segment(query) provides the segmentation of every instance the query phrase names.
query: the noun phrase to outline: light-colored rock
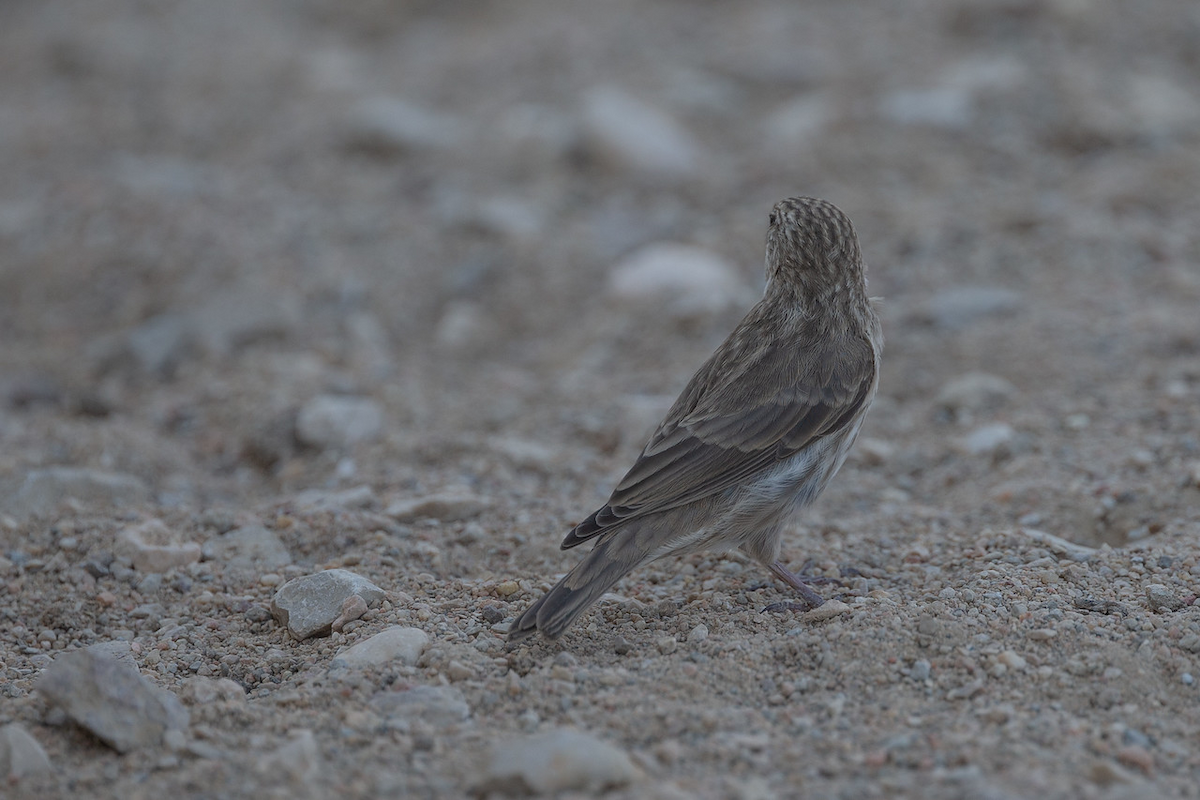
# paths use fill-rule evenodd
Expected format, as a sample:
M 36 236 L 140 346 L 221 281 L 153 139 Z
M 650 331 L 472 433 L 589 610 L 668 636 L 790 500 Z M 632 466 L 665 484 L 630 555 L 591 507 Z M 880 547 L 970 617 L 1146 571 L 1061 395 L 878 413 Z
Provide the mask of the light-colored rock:
M 311 399 L 300 410 L 296 424 L 297 435 L 301 442 L 317 448 L 345 448 L 361 442 L 376 439 L 383 430 L 383 411 L 379 403 L 371 398 L 336 395 L 321 395 Z
M 744 305 L 750 298 L 750 291 L 740 282 L 736 269 L 724 259 L 703 248 L 675 243 L 654 243 L 638 250 L 614 266 L 609 276 L 608 293 L 612 299 L 621 303 L 651 304 L 677 319 L 690 319 L 722 311 L 732 306 Z
M 839 600 L 833 599 L 828 599 L 820 606 L 808 611 L 803 614 L 803 620 L 810 622 L 820 622 L 829 620 L 841 615 L 850 613 L 852 609 L 849 605 Z
M 152 573 L 163 573 L 175 568 L 183 567 L 201 560 L 202 547 L 194 542 L 170 543 L 174 536 L 164 523 L 155 518 L 123 529 L 118 533 L 116 543 L 117 552 L 128 556 L 137 570 Z
M 490 502 L 485 498 L 464 493 L 447 493 L 393 501 L 384 513 L 400 522 L 411 522 L 423 519 L 434 519 L 444 522 L 460 521 L 473 518 L 480 515 L 490 506 Z
M 0 782 L 8 783 L 19 781 L 24 778 L 39 774 L 50 772 L 53 768 L 45 751 L 37 740 L 32 736 L 18 723 L 11 723 L 0 728 Z
M 662 177 L 684 177 L 696 173 L 703 160 L 702 148 L 690 133 L 667 112 L 614 87 L 599 87 L 589 92 L 585 99 L 582 117 L 582 134 L 588 148 L 599 157 L 616 165 Z
M 344 569 L 330 569 L 311 575 L 302 576 L 288 581 L 274 594 L 270 611 L 277 621 L 286 626 L 293 637 L 298 640 L 330 634 L 333 622 L 341 615 L 346 600 L 356 594 L 369 606 L 377 604 L 384 598 L 384 591 L 361 576 Z
M 190 705 L 199 705 L 204 706 L 219 702 L 243 705 L 246 701 L 245 689 L 239 683 L 227 678 L 216 679 L 202 676 L 194 676 L 184 680 L 180 693 L 181 699 Z
M 413 151 L 451 149 L 465 142 L 467 132 L 464 123 L 455 116 L 428 108 L 396 97 L 378 96 L 362 100 L 351 111 L 346 120 L 346 142 L 349 147 L 384 156 L 396 155 Z
M 1010 453 L 1013 443 L 1016 438 L 1016 432 L 1014 428 L 1006 423 L 993 423 L 986 425 L 980 426 L 961 439 L 959 443 L 963 451 L 970 455 L 978 456 L 985 455 L 994 457 Z
M 831 99 L 821 94 L 806 93 L 784 103 L 768 116 L 763 125 L 769 145 L 779 151 L 785 151 L 807 144 L 816 138 L 830 124 L 834 117 L 834 108 Z
M 261 774 L 281 777 L 296 786 L 311 785 L 317 778 L 321 770 L 321 754 L 313 732 L 307 729 L 290 730 L 289 741 L 260 759 L 256 765 Z
M 35 686 L 51 708 L 59 708 L 71 719 L 120 752 L 161 744 L 166 733 L 171 730 L 186 730 L 189 722 L 188 712 L 173 693 L 153 685 L 141 675 L 137 668 L 112 654 L 109 648 L 97 648 L 93 646 L 57 656 Z
M 50 514 L 59 508 L 69 498 L 86 505 L 140 505 L 150 502 L 150 490 L 143 481 L 135 476 L 86 468 L 66 467 L 50 467 L 42 469 L 30 471 L 5 508 L 5 512 L 19 519 Z
M 388 726 L 403 728 L 415 719 L 434 726 L 444 726 L 464 722 L 470 715 L 470 708 L 463 695 L 458 689 L 448 686 L 433 686 L 421 685 L 402 691 L 390 691 L 378 693 L 368 702 L 376 712 L 388 719 Z
M 1021 306 L 1021 295 L 1015 291 L 998 287 L 978 286 L 964 286 L 947 289 L 936 293 L 917 314 L 917 319 L 945 330 L 960 330 L 985 318 L 1010 315 L 1018 311 Z
M 955 130 L 965 129 L 971 124 L 974 114 L 972 94 L 964 88 L 959 86 L 939 86 L 934 88 L 902 90 L 893 91 L 884 96 L 880 104 L 880 113 L 885 119 L 903 125 L 925 125 Z
M 300 303 L 294 295 L 280 289 L 256 284 L 235 284 L 215 292 L 188 313 L 189 327 L 203 349 L 213 356 L 224 357 L 258 341 L 286 338 L 299 323 L 302 317 Z
M 979 413 L 993 411 L 1001 407 L 1017 393 L 1016 388 L 1004 378 L 986 373 L 972 372 L 955 378 L 943 385 L 937 397 L 937 405 L 957 416 L 967 412 Z
M 549 794 L 573 791 L 595 794 L 639 781 L 643 775 L 626 753 L 609 743 L 586 733 L 570 729 L 559 729 L 500 744 L 494 747 L 482 777 L 476 788 L 483 793 L 496 791 L 517 794 Z
M 194 345 L 195 335 L 188 319 L 184 314 L 164 313 L 151 318 L 129 330 L 125 335 L 125 345 L 137 368 L 150 375 L 167 376 L 172 374 Z
M 361 618 L 369 609 L 364 599 L 356 594 L 348 597 L 343 601 L 341 610 L 338 616 L 331 624 L 331 630 L 335 632 L 341 632 L 347 624 Z
M 1176 612 L 1185 606 L 1185 600 L 1169 587 L 1163 584 L 1153 583 L 1146 586 L 1145 591 L 1150 608 L 1159 612 Z
M 205 560 L 220 561 L 227 566 L 244 569 L 253 569 L 267 572 L 292 564 L 292 558 L 282 540 L 272 531 L 260 525 L 247 525 L 214 537 L 204 543 L 202 550 Z
M 331 669 L 340 668 L 363 668 L 388 664 L 411 666 L 415 665 L 428 644 L 428 635 L 423 631 L 413 627 L 394 626 L 353 645 L 335 656 L 331 664 Z
M 328 491 L 317 489 L 305 490 L 296 494 L 292 501 L 298 508 L 326 510 L 347 509 L 369 509 L 375 507 L 378 502 L 378 498 L 370 486 L 365 485 L 337 491 Z

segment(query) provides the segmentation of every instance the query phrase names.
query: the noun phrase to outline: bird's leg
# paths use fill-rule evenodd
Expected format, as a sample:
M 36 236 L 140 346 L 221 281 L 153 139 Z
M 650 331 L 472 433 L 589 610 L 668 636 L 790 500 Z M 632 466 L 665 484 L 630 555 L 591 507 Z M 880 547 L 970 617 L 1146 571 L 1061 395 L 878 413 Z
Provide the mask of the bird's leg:
M 772 573 L 797 591 L 801 598 L 802 602 L 788 603 L 774 603 L 763 609 L 764 612 L 782 610 L 807 611 L 820 606 L 826 601 L 809 586 L 809 582 L 835 582 L 835 579 L 819 579 L 807 576 L 796 575 L 788 570 L 777 560 L 768 566 Z

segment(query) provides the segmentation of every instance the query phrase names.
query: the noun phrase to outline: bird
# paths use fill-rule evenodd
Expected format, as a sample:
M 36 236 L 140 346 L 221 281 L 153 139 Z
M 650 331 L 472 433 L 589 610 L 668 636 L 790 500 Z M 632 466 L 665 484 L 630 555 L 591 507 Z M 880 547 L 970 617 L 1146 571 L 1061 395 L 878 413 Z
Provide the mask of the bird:
M 867 296 L 866 267 L 852 221 L 831 202 L 811 197 L 793 197 L 776 202 L 767 219 L 765 293 L 690 380 L 605 504 L 566 534 L 560 548 L 565 550 L 593 540 L 596 545 L 560 580 L 511 624 L 507 641 L 517 642 L 539 632 L 553 641 L 626 574 L 651 561 L 695 552 L 740 549 L 800 594 L 795 609 L 815 608 L 825 602 L 804 577 L 790 572 L 781 561 L 782 530 L 793 513 L 814 501 L 841 467 L 859 432 L 878 387 L 883 334 L 874 299 Z

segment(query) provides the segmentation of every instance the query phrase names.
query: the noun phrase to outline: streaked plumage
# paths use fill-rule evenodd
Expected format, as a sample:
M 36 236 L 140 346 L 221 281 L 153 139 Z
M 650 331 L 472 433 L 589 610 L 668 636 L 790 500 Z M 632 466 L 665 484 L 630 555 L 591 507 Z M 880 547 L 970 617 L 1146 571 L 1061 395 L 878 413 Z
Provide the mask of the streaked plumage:
M 513 642 L 539 631 L 554 639 L 623 576 L 641 564 L 670 555 L 740 547 L 799 592 L 809 605 L 820 605 L 822 598 L 779 563 L 781 530 L 791 513 L 815 499 L 842 464 L 859 431 L 877 386 L 883 332 L 866 293 L 865 268 L 851 221 L 831 203 L 813 198 L 791 198 L 777 203 L 771 213 L 767 238 L 767 286 L 764 296 L 692 378 L 606 504 L 566 534 L 563 550 L 594 538 L 597 545 L 563 579 L 517 619 L 508 637 Z

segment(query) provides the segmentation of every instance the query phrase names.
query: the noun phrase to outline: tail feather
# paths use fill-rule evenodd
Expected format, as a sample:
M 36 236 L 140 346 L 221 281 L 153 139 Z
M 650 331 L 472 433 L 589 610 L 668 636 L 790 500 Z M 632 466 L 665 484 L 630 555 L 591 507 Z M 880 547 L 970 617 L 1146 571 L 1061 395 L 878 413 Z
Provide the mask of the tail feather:
M 515 642 L 539 632 L 551 639 L 555 639 L 606 592 L 633 569 L 648 560 L 653 550 L 653 536 L 644 536 L 642 531 L 626 528 L 598 542 L 588 555 L 542 597 L 526 610 L 511 627 L 508 637 L 509 642 Z

